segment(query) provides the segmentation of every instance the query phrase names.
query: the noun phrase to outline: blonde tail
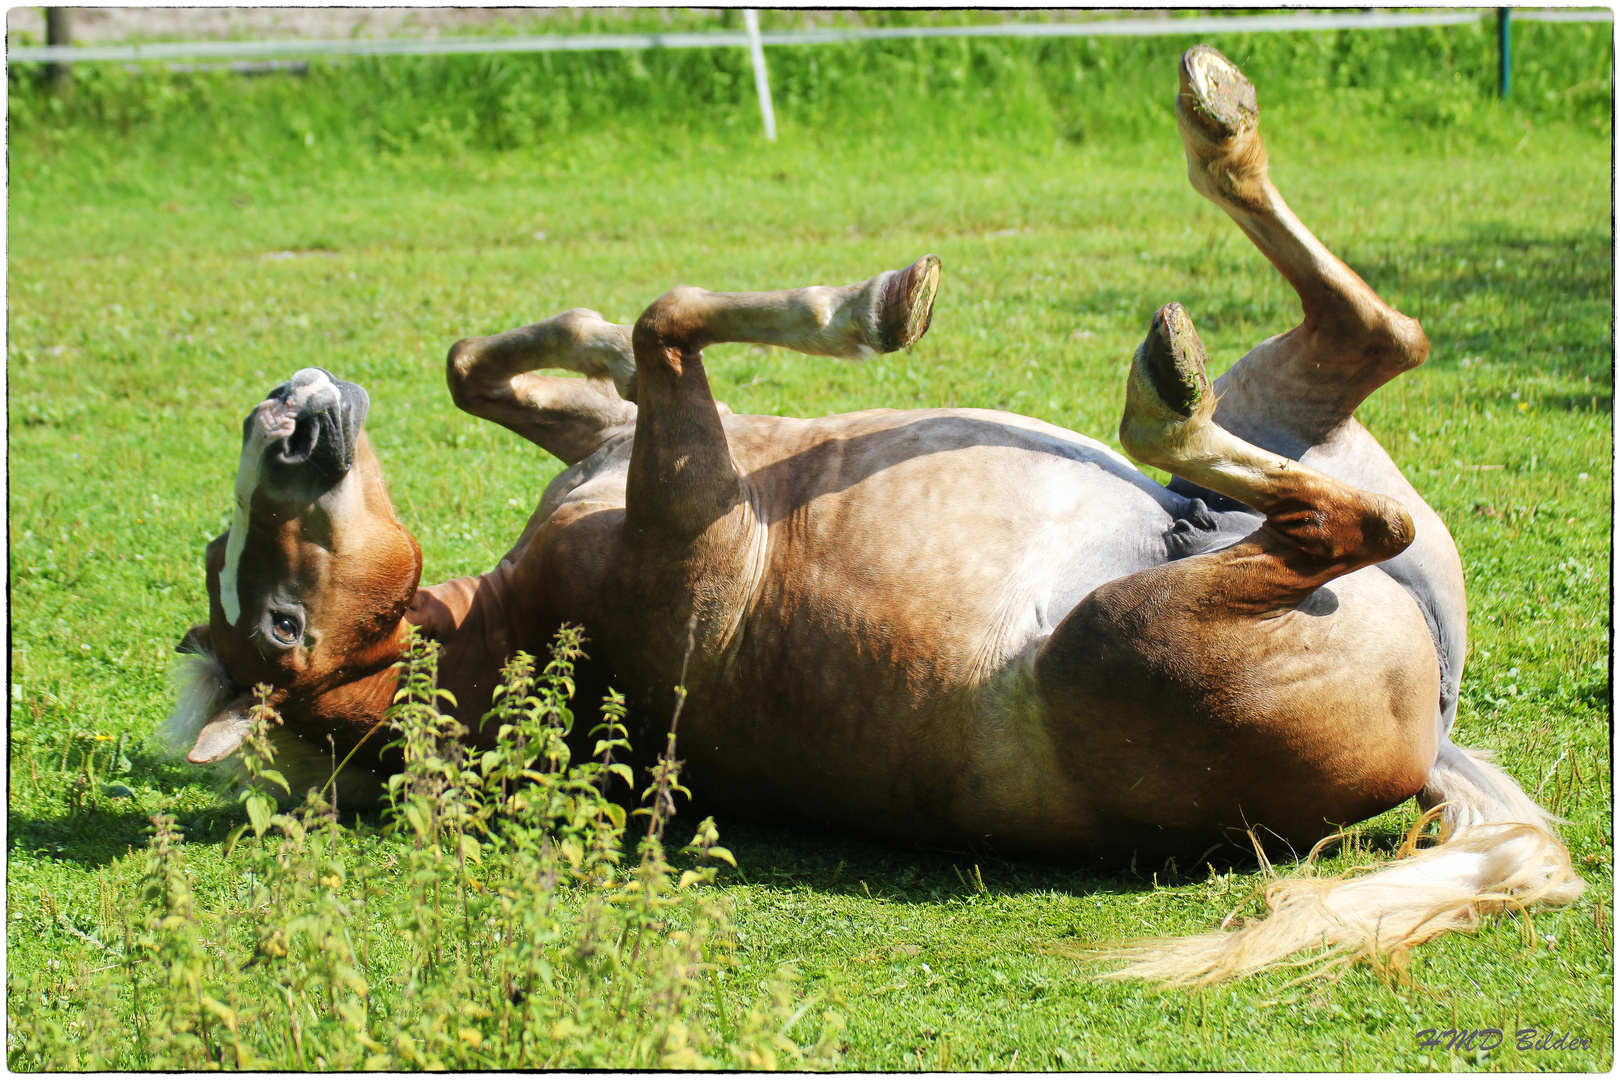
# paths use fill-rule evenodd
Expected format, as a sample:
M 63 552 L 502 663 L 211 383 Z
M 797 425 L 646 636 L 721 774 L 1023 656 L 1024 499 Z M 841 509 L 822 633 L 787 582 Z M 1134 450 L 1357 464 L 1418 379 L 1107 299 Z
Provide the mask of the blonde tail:
M 1409 949 L 1448 931 L 1475 929 L 1482 915 L 1503 910 L 1523 910 L 1534 904 L 1555 908 L 1576 900 L 1585 888 L 1553 828 L 1551 816 L 1528 797 L 1508 774 L 1488 761 L 1485 753 L 1460 749 L 1446 741 L 1419 800 L 1429 810 L 1395 863 L 1359 876 L 1279 879 L 1266 890 L 1267 914 L 1236 930 L 1139 943 L 1110 954 L 1130 961 L 1128 966 L 1103 977 L 1140 979 L 1178 985 L 1204 985 L 1277 965 L 1306 948 L 1318 950 L 1304 961 L 1330 969 L 1363 960 L 1400 963 Z M 1442 823 L 1441 843 L 1413 853 L 1418 830 L 1437 815 Z

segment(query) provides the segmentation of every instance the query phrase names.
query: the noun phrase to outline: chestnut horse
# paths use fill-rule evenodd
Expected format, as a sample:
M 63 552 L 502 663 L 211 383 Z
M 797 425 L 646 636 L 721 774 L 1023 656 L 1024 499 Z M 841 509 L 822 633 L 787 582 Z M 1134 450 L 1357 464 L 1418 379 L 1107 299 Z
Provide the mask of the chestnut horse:
M 206 552 L 210 619 L 187 634 L 192 676 L 171 727 L 197 764 L 226 760 L 241 746 L 252 685 L 271 683 L 284 766 L 324 780 L 328 735 L 344 754 L 380 719 L 394 692 L 393 665 L 410 626 L 442 643 L 441 678 L 474 728 L 512 651 L 541 652 L 560 623 L 583 624 L 600 662 L 645 718 L 667 717 L 684 664 L 683 775 L 703 802 L 737 815 L 828 823 L 921 843 L 1100 862 L 1195 860 L 1235 838 L 1295 852 L 1413 797 L 1443 818 L 1445 841 L 1359 879 L 1274 886 L 1271 917 L 1241 930 L 1160 944 L 1128 972 L 1175 981 L 1208 980 L 1263 965 L 1308 945 L 1386 953 L 1471 921 L 1491 905 L 1570 901 L 1582 888 L 1544 814 L 1505 773 L 1451 741 L 1466 645 L 1465 581 L 1450 533 L 1353 413 L 1379 386 L 1424 362 L 1429 345 L 1418 323 L 1391 308 L 1292 214 L 1268 176 L 1253 86 L 1217 51 L 1200 45 L 1182 58 L 1177 114 L 1193 187 L 1226 211 L 1299 293 L 1303 323 L 1258 345 L 1211 387 L 1193 321 L 1176 303 L 1159 310 L 1130 367 L 1119 437 L 1128 454 L 1177 478 L 1163 487 L 1101 443 L 1036 420 L 981 409 L 878 410 L 812 419 L 732 415 L 712 398 L 702 358 L 708 344 L 747 341 L 842 358 L 906 348 L 927 330 L 941 267 L 933 256 L 851 286 L 727 294 L 677 286 L 625 327 L 584 309 L 451 348 L 447 375 L 456 405 L 517 432 L 565 461 L 511 552 L 485 575 L 419 588 L 420 549 L 394 515 L 365 433 L 366 392 L 318 368 L 299 371 L 246 418 L 234 524 Z M 360 763 L 387 769 L 370 747 Z

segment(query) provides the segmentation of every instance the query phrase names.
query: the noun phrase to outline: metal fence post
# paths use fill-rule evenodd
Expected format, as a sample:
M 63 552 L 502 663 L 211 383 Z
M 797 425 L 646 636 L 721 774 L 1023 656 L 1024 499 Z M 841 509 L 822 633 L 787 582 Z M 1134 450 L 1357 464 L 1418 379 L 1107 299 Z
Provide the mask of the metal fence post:
M 1511 8 L 1504 7 L 1497 10 L 1497 23 L 1499 54 L 1499 96 L 1505 100 L 1510 96 L 1511 82 Z
M 752 9 L 743 9 L 743 16 L 747 33 L 757 93 L 767 140 L 774 142 L 776 138 L 776 127 L 767 72 L 756 11 Z

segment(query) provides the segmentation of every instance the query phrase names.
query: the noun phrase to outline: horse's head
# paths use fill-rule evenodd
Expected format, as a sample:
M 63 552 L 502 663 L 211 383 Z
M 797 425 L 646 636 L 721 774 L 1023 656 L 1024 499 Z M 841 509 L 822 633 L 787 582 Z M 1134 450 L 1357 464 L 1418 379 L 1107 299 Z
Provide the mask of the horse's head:
M 253 687 L 263 682 L 274 688 L 270 699 L 292 734 L 302 735 L 324 753 L 327 733 L 333 735 L 339 753 L 354 745 L 387 709 L 395 683 L 389 669 L 400 653 L 405 633 L 403 617 L 418 585 L 422 559 L 417 543 L 395 517 L 375 455 L 362 428 L 370 404 L 365 390 L 318 368 L 304 368 L 271 392 L 245 418 L 231 529 L 207 545 L 205 562 L 210 617 L 187 632 L 178 649 L 188 654 L 177 709 L 167 729 L 171 742 L 191 745 L 186 759 L 197 764 L 218 762 L 237 752 L 249 730 Z

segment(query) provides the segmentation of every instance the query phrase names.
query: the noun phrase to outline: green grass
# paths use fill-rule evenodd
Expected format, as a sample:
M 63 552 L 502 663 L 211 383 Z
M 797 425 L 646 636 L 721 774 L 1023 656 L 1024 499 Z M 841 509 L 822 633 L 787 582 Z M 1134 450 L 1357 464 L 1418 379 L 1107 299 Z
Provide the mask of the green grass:
M 156 760 L 144 741 L 166 713 L 173 643 L 206 612 L 201 547 L 225 527 L 242 414 L 296 367 L 321 363 L 371 391 L 370 425 L 402 518 L 422 542 L 428 580 L 486 570 L 515 535 L 557 463 L 511 434 L 454 411 L 440 374 L 447 345 L 585 304 L 624 322 L 676 281 L 739 290 L 854 280 L 935 250 L 946 273 L 930 335 L 913 350 L 857 365 L 734 346 L 711 351 L 714 390 L 736 410 L 806 415 L 879 406 L 984 405 L 1037 416 L 1113 442 L 1127 360 L 1155 307 L 1179 299 L 1196 320 L 1217 370 L 1297 318 L 1297 299 L 1231 223 L 1189 190 L 1168 110 L 1177 41 L 1095 54 L 1084 79 L 1137 62 L 1110 90 L 1152 84 L 1149 104 L 1072 105 L 1057 66 L 1021 49 L 970 51 L 962 101 L 935 95 L 850 120 L 807 89 L 787 105 L 776 146 L 756 141 L 746 109 L 663 124 L 656 104 L 572 105 L 571 124 L 505 146 L 474 118 L 388 145 L 381 121 L 335 117 L 363 75 L 239 86 L 201 79 L 203 136 L 185 135 L 186 102 L 127 127 L 95 114 L 89 81 L 70 115 L 14 88 L 8 337 L 12 645 L 7 961 L 13 974 L 94 957 L 81 938 L 117 924 L 111 900 L 139 877 L 147 818 L 162 811 L 180 818 L 198 896 L 227 894 L 240 869 L 220 848 L 242 811 L 186 769 Z M 1106 876 L 720 820 L 741 869 L 723 874 L 741 966 L 727 977 L 755 987 L 787 960 L 846 1017 L 844 1065 L 860 1068 L 1606 1069 L 1612 1061 L 1612 865 L 1609 644 L 1613 338 L 1608 114 L 1565 92 L 1611 62 L 1606 43 L 1571 60 L 1557 94 L 1504 109 L 1477 94 L 1418 92 L 1392 74 L 1293 84 L 1257 72 L 1275 178 L 1299 215 L 1397 307 L 1422 321 L 1434 346 L 1430 362 L 1369 400 L 1360 415 L 1455 534 L 1468 575 L 1472 623 L 1458 739 L 1497 750 L 1506 767 L 1558 814 L 1589 893 L 1569 910 L 1535 917 L 1535 948 L 1514 918 L 1419 948 L 1406 986 L 1389 987 L 1364 970 L 1327 985 L 1286 988 L 1280 974 L 1193 994 L 1090 981 L 1064 948 L 1097 940 L 1208 929 L 1235 907 L 1253 908 L 1258 875 L 1171 878 L 1159 867 Z M 1509 1041 L 1487 1056 L 1419 1050 L 1416 1031 L 1457 1025 L 1508 1029 Z M 1591 1038 L 1585 1051 L 1512 1049 L 1512 1029 L 1533 1026 Z M 1291 34 L 1254 59 L 1298 72 L 1324 39 Z M 311 118 L 312 143 L 269 119 L 294 98 Z M 1414 820 L 1409 806 L 1370 823 L 1373 848 Z M 403 64 L 385 69 L 400 87 L 460 68 Z M 1024 87 L 1001 118 L 984 86 Z M 942 53 L 911 57 L 939 85 Z M 365 116 L 390 116 L 382 89 Z M 1369 858 L 1355 846 L 1329 868 Z

